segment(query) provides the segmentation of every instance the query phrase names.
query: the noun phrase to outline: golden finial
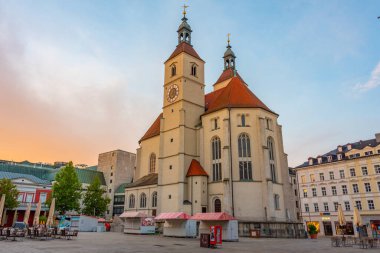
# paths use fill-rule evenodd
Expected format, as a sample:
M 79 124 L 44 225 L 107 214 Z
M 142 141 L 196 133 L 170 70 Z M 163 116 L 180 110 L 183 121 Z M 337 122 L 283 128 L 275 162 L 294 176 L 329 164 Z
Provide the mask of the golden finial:
M 183 7 L 183 14 L 185 18 L 186 12 L 186 8 L 190 7 L 184 4 Z
M 230 46 L 230 35 L 232 34 L 228 33 L 227 36 L 228 38 L 227 43 L 228 41 L 228 46 Z

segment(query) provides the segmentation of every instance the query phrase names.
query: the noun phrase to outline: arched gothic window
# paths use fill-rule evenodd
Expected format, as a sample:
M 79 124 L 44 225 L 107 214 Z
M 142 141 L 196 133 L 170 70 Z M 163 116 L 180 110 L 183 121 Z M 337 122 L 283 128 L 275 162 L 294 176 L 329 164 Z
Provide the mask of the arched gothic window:
M 193 76 L 197 76 L 197 68 L 196 64 L 193 64 L 191 68 L 191 75 Z
M 157 192 L 153 192 L 152 197 L 152 207 L 157 207 Z
M 155 173 L 156 167 L 156 156 L 153 152 L 150 156 L 150 163 L 149 172 L 151 173 Z
M 174 65 L 172 65 L 171 70 L 171 76 L 175 76 L 176 74 L 176 66 Z
M 238 141 L 238 145 L 239 165 L 239 170 L 240 180 L 252 180 L 252 171 L 251 150 L 250 140 L 249 136 L 245 133 L 243 133 L 239 135 Z
M 147 197 L 146 199 L 146 195 L 147 194 L 143 193 L 140 195 L 140 208 L 144 208 L 146 207 Z
M 217 137 L 213 137 L 211 141 L 212 147 L 212 167 L 213 177 L 213 181 L 220 181 L 222 178 L 222 172 L 221 153 L 221 143 L 220 138 L 216 136 Z
M 271 178 L 273 182 L 277 182 L 276 168 L 275 163 L 275 159 L 274 146 L 273 139 L 272 137 L 268 137 L 267 142 L 268 153 L 270 168 Z
M 135 206 L 135 198 L 134 194 L 131 194 L 129 197 L 129 208 L 134 208 Z
M 219 198 L 216 198 L 214 201 L 214 212 L 221 212 L 221 202 Z

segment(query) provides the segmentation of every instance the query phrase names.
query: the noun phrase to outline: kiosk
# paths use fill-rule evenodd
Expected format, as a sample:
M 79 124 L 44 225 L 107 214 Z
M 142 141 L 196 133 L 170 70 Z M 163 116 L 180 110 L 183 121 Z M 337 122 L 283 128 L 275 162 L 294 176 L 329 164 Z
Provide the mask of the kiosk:
M 197 213 L 189 219 L 193 220 L 200 221 L 199 230 L 199 234 L 206 233 L 210 233 L 211 226 L 222 226 L 222 234 L 223 236 L 222 241 L 239 241 L 238 232 L 238 221 L 232 216 L 224 212 L 220 213 Z
M 180 237 L 196 237 L 196 221 L 194 220 L 189 220 L 190 216 L 187 214 L 183 212 L 172 212 L 170 213 L 162 213 L 155 218 L 156 221 L 164 221 L 163 235 L 165 236 Z
M 155 232 L 155 223 L 153 218 L 148 216 L 147 214 L 140 212 L 125 212 L 119 216 L 123 221 L 124 223 L 124 233 L 131 234 L 154 234 Z

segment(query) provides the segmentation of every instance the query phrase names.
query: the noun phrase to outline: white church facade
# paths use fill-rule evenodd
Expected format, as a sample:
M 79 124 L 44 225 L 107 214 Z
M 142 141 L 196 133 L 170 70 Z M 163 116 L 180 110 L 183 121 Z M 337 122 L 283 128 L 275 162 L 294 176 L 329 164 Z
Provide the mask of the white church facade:
M 248 235 L 250 229 L 260 229 L 265 233 L 278 226 L 284 229 L 291 226 L 299 228 L 296 217 L 295 199 L 288 171 L 287 156 L 284 152 L 281 127 L 277 121 L 279 115 L 271 110 L 253 94 L 235 68 L 235 56 L 228 41 L 227 49 L 224 55 L 224 69 L 218 80 L 213 85 L 213 91 L 205 95 L 204 68 L 205 63 L 192 46 L 191 37 L 192 31 L 185 14 L 178 29 L 178 45 L 165 63 L 162 112 L 139 141 L 134 181 L 125 187 L 125 211 L 139 211 L 155 216 L 164 212 L 185 212 L 191 215 L 202 212 L 227 212 L 239 220 L 239 235 Z

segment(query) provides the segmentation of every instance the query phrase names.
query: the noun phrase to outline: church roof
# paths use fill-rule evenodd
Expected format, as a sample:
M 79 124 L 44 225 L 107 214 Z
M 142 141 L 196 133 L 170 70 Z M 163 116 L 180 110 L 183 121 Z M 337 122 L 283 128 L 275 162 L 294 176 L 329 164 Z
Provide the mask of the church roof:
M 139 187 L 141 186 L 154 185 L 158 183 L 158 174 L 156 173 L 151 173 L 138 179 L 134 182 L 126 185 L 125 188 Z
M 217 90 L 208 94 L 206 94 L 205 98 L 206 114 L 225 108 L 260 108 L 272 113 L 274 113 L 258 98 L 255 95 L 247 86 L 239 76 L 234 76 L 225 87 Z
M 151 126 L 144 135 L 139 141 L 139 144 L 142 141 L 158 135 L 160 134 L 160 119 L 162 118 L 163 114 L 162 112 L 156 119 Z
M 234 70 L 231 68 L 227 68 L 229 69 L 224 70 L 214 85 L 214 86 L 219 83 L 227 80 L 233 77 L 234 77 Z M 236 76 L 241 79 L 242 82 L 245 83 L 244 81 L 238 73 L 236 71 Z
M 178 44 L 176 48 L 169 58 L 166 61 L 166 62 L 183 52 L 185 52 L 190 55 L 202 61 L 203 61 L 191 45 L 185 42 L 181 42 L 183 43 Z
M 197 160 L 193 159 L 190 165 L 186 176 L 188 177 L 191 176 L 208 176 L 208 175 L 201 165 Z

